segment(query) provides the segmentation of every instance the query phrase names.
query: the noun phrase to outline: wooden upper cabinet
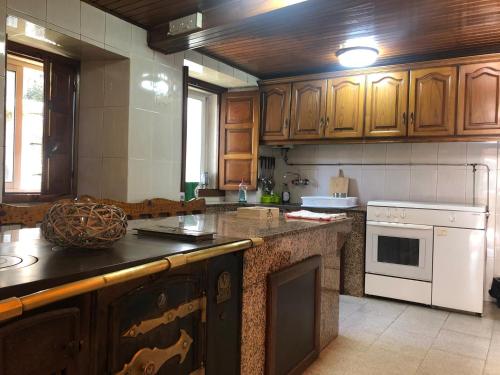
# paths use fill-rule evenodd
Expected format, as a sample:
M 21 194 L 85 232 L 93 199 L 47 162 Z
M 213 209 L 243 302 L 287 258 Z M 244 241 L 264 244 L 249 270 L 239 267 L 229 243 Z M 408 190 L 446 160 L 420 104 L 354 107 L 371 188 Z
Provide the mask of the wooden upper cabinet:
M 222 95 L 221 106 L 219 145 L 219 189 L 224 190 L 237 190 L 242 179 L 246 182 L 250 190 L 255 190 L 257 187 L 257 165 L 259 134 L 259 91 L 244 91 L 240 92 L 229 92 Z
M 348 138 L 361 137 L 363 133 L 363 121 L 364 107 L 365 85 L 365 75 L 357 75 L 355 76 L 336 78 L 328 80 L 327 109 L 325 136 L 335 138 Z
M 409 71 L 376 73 L 367 75 L 366 86 L 365 137 L 398 137 L 406 135 L 408 86 Z
M 438 68 L 410 70 L 409 110 L 410 114 L 408 132 L 409 136 L 440 136 L 453 135 L 455 127 L 456 94 L 457 86 L 457 71 L 455 67 L 442 67 Z
M 299 82 L 293 84 L 292 89 L 291 128 L 290 138 L 295 139 L 317 139 L 322 137 L 324 132 L 326 112 L 327 80 L 315 80 L 311 81 Z
M 500 134 L 500 62 L 488 63 L 464 65 L 460 67 L 459 74 L 458 104 L 457 133 L 463 135 L 475 135 Z
M 289 138 L 291 93 L 292 84 L 277 84 L 275 85 L 262 86 L 260 90 L 261 94 L 261 140 L 286 140 Z

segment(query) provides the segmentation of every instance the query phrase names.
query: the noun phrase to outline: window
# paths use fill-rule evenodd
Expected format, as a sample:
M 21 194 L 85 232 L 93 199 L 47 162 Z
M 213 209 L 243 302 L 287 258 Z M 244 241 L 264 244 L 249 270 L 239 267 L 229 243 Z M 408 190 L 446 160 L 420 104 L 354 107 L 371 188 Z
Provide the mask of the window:
M 217 157 L 218 135 L 218 95 L 191 88 L 189 92 L 188 98 L 186 152 L 186 171 L 185 182 L 195 182 L 204 184 L 208 188 L 216 188 L 217 184 Z
M 192 198 L 193 190 L 197 185 L 201 185 L 204 189 L 199 196 L 220 195 L 217 190 L 218 186 L 218 148 L 219 126 L 219 105 L 220 95 L 225 89 L 190 78 L 186 100 L 185 141 L 184 147 L 185 151 L 183 163 L 183 171 L 184 169 L 182 188 L 186 193 L 187 198 Z
M 5 192 L 17 192 L 40 193 L 42 181 L 42 148 L 43 140 L 44 82 L 43 63 L 36 61 L 9 55 L 7 59 L 6 94 L 5 152 Z
M 63 197 L 73 196 L 75 183 L 73 177 L 74 151 L 74 134 L 76 102 L 76 80 L 78 69 L 78 62 L 40 50 L 8 41 L 7 47 L 7 62 L 5 104 L 5 147 L 3 200 L 7 202 L 51 201 Z

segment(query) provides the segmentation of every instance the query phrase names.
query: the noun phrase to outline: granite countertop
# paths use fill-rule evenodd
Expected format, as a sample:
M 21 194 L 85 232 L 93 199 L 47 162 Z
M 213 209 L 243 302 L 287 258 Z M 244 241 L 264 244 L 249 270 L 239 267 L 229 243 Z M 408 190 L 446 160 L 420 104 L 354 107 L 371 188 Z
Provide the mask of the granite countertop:
M 337 226 L 336 231 L 350 232 L 351 219 L 345 219 L 338 222 L 318 222 L 290 220 L 280 216 L 279 220 L 265 221 L 238 218 L 235 212 L 224 212 L 226 213 L 193 215 L 154 219 L 135 220 L 129 222 L 129 230 L 126 236 L 109 249 L 99 250 L 92 250 L 72 248 L 62 249 L 55 247 L 43 239 L 39 228 L 12 230 L 0 234 L 0 255 L 11 255 L 21 257 L 36 257 L 36 263 L 24 267 L 0 270 L 0 299 L 27 294 L 62 284 L 135 266 L 157 260 L 171 255 L 205 250 L 215 246 L 232 243 L 254 237 L 261 237 L 266 239 L 328 226 Z M 217 233 L 214 240 L 192 243 L 173 240 L 164 238 L 137 236 L 133 229 L 150 225 L 160 225 L 189 228 Z
M 279 219 L 271 220 L 259 220 L 255 219 L 239 218 L 236 212 L 232 212 L 212 213 L 164 218 L 159 219 L 135 220 L 132 227 L 139 227 L 143 225 L 157 224 L 161 225 L 187 228 L 202 231 L 215 232 L 218 236 L 244 238 L 259 237 L 263 238 L 264 240 L 294 233 L 306 231 L 320 227 L 329 226 L 333 227 L 342 223 L 351 223 L 351 219 L 348 218 L 333 222 L 324 222 L 287 219 L 281 214 Z
M 351 211 L 358 212 L 366 212 L 366 205 L 360 205 L 355 207 L 345 208 L 314 207 L 303 206 L 299 203 L 277 204 L 252 203 L 226 202 L 216 202 L 214 203 L 207 203 L 207 207 L 219 207 L 223 206 L 234 207 L 258 206 L 271 207 L 277 207 L 281 209 L 298 210 L 304 209 L 306 210 L 326 212 L 332 212 L 336 213 L 341 212 L 347 212 Z

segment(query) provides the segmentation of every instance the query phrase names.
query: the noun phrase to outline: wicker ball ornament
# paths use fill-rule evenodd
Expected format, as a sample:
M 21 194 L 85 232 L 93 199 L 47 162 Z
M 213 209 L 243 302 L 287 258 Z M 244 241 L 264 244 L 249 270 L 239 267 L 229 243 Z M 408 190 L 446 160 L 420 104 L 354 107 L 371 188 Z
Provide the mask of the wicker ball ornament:
M 93 203 L 61 202 L 53 205 L 46 214 L 42 223 L 41 230 L 46 240 L 55 245 L 63 247 L 76 247 L 94 249 L 98 249 L 109 248 L 117 241 L 125 236 L 127 227 L 127 218 L 125 213 L 122 209 L 115 206 Z

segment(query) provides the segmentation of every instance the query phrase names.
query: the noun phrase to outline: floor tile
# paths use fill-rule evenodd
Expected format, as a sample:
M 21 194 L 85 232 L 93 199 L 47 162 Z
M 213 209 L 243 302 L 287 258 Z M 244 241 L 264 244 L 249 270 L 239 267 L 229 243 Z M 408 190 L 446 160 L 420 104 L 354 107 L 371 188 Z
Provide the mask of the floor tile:
M 483 360 L 462 356 L 437 350 L 430 350 L 421 364 L 417 371 L 417 375 L 478 375 L 482 374 L 484 364 Z
M 418 335 L 401 330 L 393 327 L 390 327 L 374 342 L 373 347 L 378 347 L 401 354 L 419 359 L 423 359 L 434 341 L 434 338 L 423 335 Z
M 486 360 L 490 343 L 490 339 L 475 336 L 453 331 L 442 329 L 433 344 L 432 348 L 438 350 L 444 351 L 464 356 L 473 357 L 479 359 Z
M 500 308 L 495 304 L 497 303 L 490 302 L 486 302 L 484 303 L 483 312 L 483 316 L 487 318 L 498 320 L 500 320 Z
M 340 296 L 340 313 L 344 317 L 339 323 L 339 336 L 322 351 L 318 360 L 307 369 L 305 375 L 409 375 L 413 374 L 426 375 L 480 375 L 500 375 L 500 317 L 492 306 L 485 305 L 484 318 L 448 312 L 427 307 L 374 298 L 361 298 Z
M 358 311 L 362 313 L 368 313 L 373 315 L 386 317 L 389 318 L 397 318 L 401 313 L 407 309 L 408 305 L 402 303 L 391 301 L 376 299 L 369 299 L 367 303 L 361 306 Z
M 426 335 L 424 336 L 436 337 L 449 314 L 448 312 L 429 308 L 411 305 L 399 316 L 393 324 L 393 327 L 412 333 Z
M 456 313 L 451 313 L 442 328 L 446 329 L 469 334 L 486 338 L 491 338 L 495 321 L 492 319 L 479 317 Z
M 357 297 L 346 295 L 340 295 L 340 297 L 339 298 L 341 303 L 345 303 L 343 302 L 355 304 L 362 305 L 366 304 L 368 302 L 368 298 L 361 297 Z
M 394 355 L 394 352 L 386 350 L 382 348 L 373 347 L 361 356 L 360 359 L 354 367 L 356 374 L 370 375 L 375 374 L 396 375 L 406 374 L 405 375 L 415 374 L 422 360 L 414 357 L 399 353 L 398 355 Z

